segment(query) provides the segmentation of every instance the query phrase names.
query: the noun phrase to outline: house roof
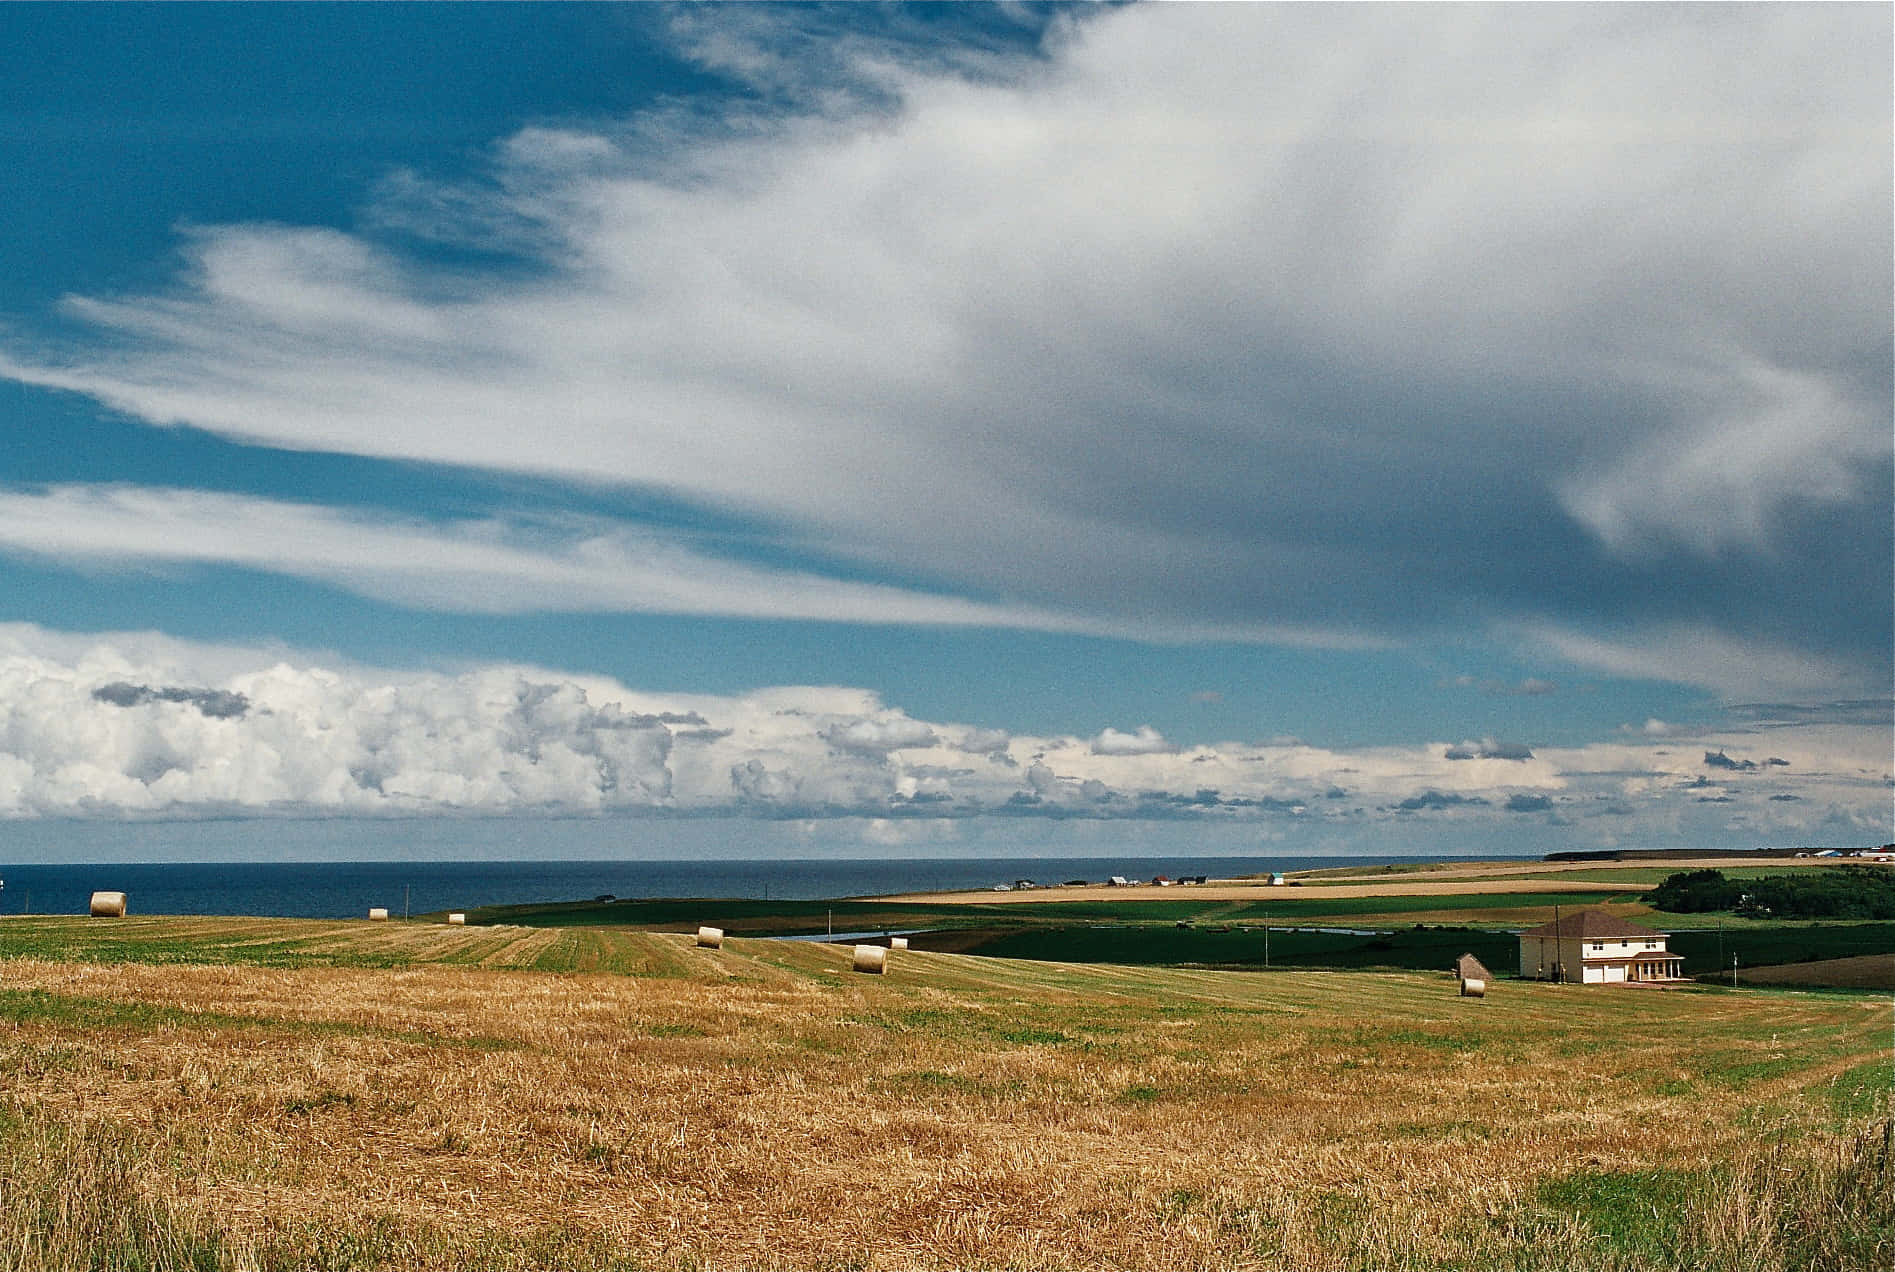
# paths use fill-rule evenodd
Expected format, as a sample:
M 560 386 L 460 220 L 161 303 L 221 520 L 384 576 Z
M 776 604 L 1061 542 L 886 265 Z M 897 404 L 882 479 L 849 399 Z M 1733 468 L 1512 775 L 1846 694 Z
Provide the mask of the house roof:
M 1478 959 L 1469 952 L 1460 956 L 1456 961 L 1456 973 L 1463 979 L 1469 979 L 1492 980 L 1492 975 Z
M 1570 939 L 1604 939 L 1647 938 L 1663 935 L 1657 931 L 1614 916 L 1602 910 L 1590 909 L 1562 916 L 1557 923 L 1549 923 L 1521 932 L 1519 936 Z

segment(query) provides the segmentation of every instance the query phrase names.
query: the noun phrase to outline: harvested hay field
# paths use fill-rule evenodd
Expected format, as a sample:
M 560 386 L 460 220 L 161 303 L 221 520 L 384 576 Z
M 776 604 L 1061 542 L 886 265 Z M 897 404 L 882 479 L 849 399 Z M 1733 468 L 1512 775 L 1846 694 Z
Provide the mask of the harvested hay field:
M 1861 864 L 1848 858 L 1800 858 L 1792 856 L 1758 856 L 1741 858 L 1685 858 L 1655 862 L 1643 859 L 1584 863 L 1505 860 L 1405 864 L 1392 866 L 1319 869 L 1291 872 L 1288 878 L 1297 889 L 1319 889 L 1324 896 L 1345 898 L 1439 896 L 1516 892 L 1642 893 L 1674 871 L 1720 867 L 1735 876 L 1829 868 L 1841 864 Z M 1186 893 L 1199 900 L 1253 900 L 1301 896 L 1270 885 L 1265 877 L 1214 880 L 1184 889 L 1146 885 L 1112 888 L 1109 895 L 1120 902 L 1174 900 Z M 928 892 L 889 899 L 928 905 L 984 905 L 994 900 L 989 892 Z M 1030 895 L 1036 904 L 1098 900 L 1102 889 L 1096 884 L 1083 887 L 1048 886 L 1034 889 Z
M 1748 969 L 1742 976 L 1751 984 L 1884 990 L 1895 991 L 1895 953 L 1820 960 Z
M 1502 981 L 1485 1000 L 1458 998 L 1452 979 L 1422 974 L 1242 973 L 1035 963 L 902 951 L 884 976 L 853 975 L 847 947 L 737 939 L 695 950 L 692 936 L 593 929 L 525 933 L 416 924 L 317 924 L 201 919 L 94 924 L 75 919 L 0 923 L 12 956 L 0 962 L 0 1268 L 1012 1268 L 1705 1267 L 1881 1267 L 1895 1255 L 1887 998 L 1690 988 L 1656 995 Z

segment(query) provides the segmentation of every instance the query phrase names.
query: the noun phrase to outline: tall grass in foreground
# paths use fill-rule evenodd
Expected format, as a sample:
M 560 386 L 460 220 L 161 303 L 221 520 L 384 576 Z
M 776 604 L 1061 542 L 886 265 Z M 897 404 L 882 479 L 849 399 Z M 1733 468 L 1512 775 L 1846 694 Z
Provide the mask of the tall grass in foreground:
M 147 1194 L 140 1180 L 149 1174 L 151 1151 L 127 1130 L 109 1123 L 67 1124 L 0 1110 L 0 1269 L 25 1272 L 107 1269 L 137 1272 L 177 1269 L 211 1270 L 231 1267 L 230 1254 L 209 1222 L 180 1215 L 168 1204 Z
M 1784 1145 L 1763 1144 L 1739 1158 L 1728 1172 L 1720 1172 L 1696 1200 L 1692 1218 L 1703 1257 L 1693 1262 L 1707 1272 L 1750 1272 L 1763 1269 L 1895 1268 L 1895 1118 L 1886 1117 L 1855 1134 L 1832 1134 L 1783 1152 Z
M 392 1222 L 384 1215 L 347 1223 L 330 1219 L 279 1219 L 262 1232 L 233 1233 L 210 1209 L 168 1202 L 154 1195 L 150 1184 L 169 1169 L 165 1159 L 179 1146 L 148 1143 L 128 1128 L 99 1120 L 75 1125 L 0 1111 L 0 1272 L 344 1272 L 349 1269 L 628 1269 L 640 1266 L 616 1257 L 596 1237 L 574 1232 L 444 1234 L 427 1224 Z
M 1534 1197 L 1506 1205 L 1420 1215 L 1399 1213 L 1359 1195 L 1327 1194 L 1246 1205 L 1181 1193 L 1168 1199 L 1219 1266 L 1295 1269 L 1594 1269 L 1605 1272 L 1690 1268 L 1695 1272 L 1849 1271 L 1895 1267 L 1895 1121 L 1886 1120 L 1856 1133 L 1831 1132 L 1789 1143 L 1761 1143 L 1726 1168 L 1687 1176 L 1648 1171 L 1572 1175 L 1548 1181 Z M 487 1230 L 446 1233 L 431 1225 L 368 1217 L 358 1221 L 279 1219 L 263 1231 L 235 1237 L 210 1214 L 154 1199 L 141 1182 L 158 1169 L 162 1149 L 108 1124 L 66 1125 L 6 1115 L 0 1158 L 0 1268 L 7 1272 L 274 1272 L 384 1268 L 617 1269 L 732 1266 L 695 1254 L 649 1263 L 617 1251 L 596 1235 L 556 1225 L 528 1233 Z M 1032 1259 L 971 1260 L 964 1266 L 1069 1267 L 1056 1249 Z M 858 1255 L 821 1266 L 861 1267 L 881 1262 Z M 996 1244 L 993 1233 L 968 1232 L 974 1244 Z M 778 1266 L 769 1258 L 742 1266 Z

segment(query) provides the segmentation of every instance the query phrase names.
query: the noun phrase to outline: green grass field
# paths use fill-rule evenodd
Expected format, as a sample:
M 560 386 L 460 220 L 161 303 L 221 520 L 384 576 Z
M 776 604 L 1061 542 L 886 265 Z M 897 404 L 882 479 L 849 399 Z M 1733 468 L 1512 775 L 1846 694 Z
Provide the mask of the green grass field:
M 824 903 L 648 902 L 556 912 L 551 925 L 479 924 L 457 929 L 425 920 L 372 924 L 364 920 L 246 920 L 134 917 L 107 923 L 52 917 L 12 917 L 0 923 L 0 955 L 92 963 L 215 963 L 278 968 L 330 967 L 391 968 L 427 963 L 558 971 L 601 971 L 657 976 L 679 975 L 681 966 L 665 945 L 639 941 L 636 926 L 604 925 L 592 917 L 600 913 L 664 915 L 663 922 L 693 927 L 704 921 L 741 935 L 749 907 L 765 907 L 763 927 L 809 928 L 809 910 Z M 1265 966 L 1264 923 L 1253 906 L 1196 907 L 1161 901 L 1165 915 L 1213 911 L 1213 921 L 1152 919 L 1140 904 L 946 907 L 910 915 L 872 906 L 846 916 L 851 926 L 878 917 L 895 930 L 928 924 L 938 915 L 958 922 L 913 935 L 916 949 L 1057 962 L 1138 966 L 1207 966 L 1260 970 Z M 1516 939 L 1500 928 L 1408 923 L 1364 934 L 1288 930 L 1271 905 L 1270 967 L 1444 970 L 1462 953 L 1472 953 L 1502 977 L 1519 965 Z M 1744 923 L 1717 930 L 1674 930 L 1671 947 L 1685 956 L 1688 975 L 1727 973 L 1733 953 L 1742 969 L 1895 952 L 1895 923 Z M 1362 918 L 1330 912 L 1303 926 L 1387 923 L 1403 915 L 1385 910 Z M 570 912 L 587 915 L 585 922 L 561 922 Z M 1096 917 L 1075 923 L 1075 909 Z
M 1034 922 L 1262 922 L 1346 924 L 1371 920 L 1381 923 L 1411 923 L 1422 914 L 1514 910 L 1581 906 L 1625 899 L 1617 893 L 1504 893 L 1443 896 L 1332 897 L 1275 890 L 1258 900 L 1226 900 L 1194 897 L 1187 888 L 1174 897 L 1158 900 L 1009 901 L 940 905 L 872 900 L 653 899 L 492 907 L 468 912 L 469 923 L 499 922 L 546 927 L 623 926 L 681 930 L 707 923 L 741 935 L 819 934 L 832 921 L 836 931 L 930 927 L 986 927 Z
M 1323 897 L 1319 892 L 1272 892 L 1258 900 L 1212 900 L 1181 891 L 1163 900 L 999 901 L 954 905 L 868 901 L 661 900 L 569 903 L 475 911 L 469 920 L 503 919 L 511 924 L 565 928 L 620 927 L 689 930 L 702 922 L 738 935 L 819 934 L 831 926 L 838 931 L 916 931 L 915 946 L 943 951 L 1068 962 L 1261 968 L 1265 965 L 1263 926 L 1272 926 L 1269 963 L 1281 967 L 1445 969 L 1460 953 L 1473 953 L 1497 973 L 1508 976 L 1518 965 L 1517 943 L 1508 931 L 1550 919 L 1554 910 L 1609 903 L 1675 935 L 1670 947 L 1685 956 L 1685 972 L 1694 976 L 1726 971 L 1734 953 L 1741 968 L 1895 952 L 1895 923 L 1809 923 L 1653 914 L 1619 893 L 1473 893 L 1450 896 Z M 1367 936 L 1283 930 L 1294 926 L 1375 929 Z

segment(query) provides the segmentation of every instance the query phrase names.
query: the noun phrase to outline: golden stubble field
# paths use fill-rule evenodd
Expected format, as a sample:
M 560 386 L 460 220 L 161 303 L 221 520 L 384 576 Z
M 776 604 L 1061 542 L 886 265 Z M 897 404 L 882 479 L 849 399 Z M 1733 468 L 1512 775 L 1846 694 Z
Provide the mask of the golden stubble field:
M 1665 1251 L 1702 1248 L 1696 1267 L 1796 1266 L 1796 1226 L 1775 1211 L 1831 1204 L 1793 1194 L 1813 1181 L 1886 1189 L 1889 1154 L 1862 1165 L 1888 1115 L 1889 1001 L 1869 996 L 1618 990 L 1503 982 L 1488 999 L 1461 999 L 1445 976 L 1084 968 L 906 952 L 883 978 L 849 973 L 846 948 L 739 940 L 714 953 L 667 934 L 494 931 L 402 925 L 148 919 L 112 931 L 181 930 L 230 950 L 348 953 L 390 966 L 280 966 L 18 957 L 0 963 L 1 1186 L 0 1267 L 100 1266 L 361 1267 L 1056 1268 L 1670 1266 Z M 1658 1226 L 1612 1235 L 1650 1189 Z M 1871 1233 L 1838 1251 L 1895 1252 L 1895 1236 Z M 631 971 L 547 972 L 566 942 L 567 962 Z M 99 1247 L 145 1250 L 137 1259 L 90 1258 Z M 94 925 L 83 958 L 111 948 Z

